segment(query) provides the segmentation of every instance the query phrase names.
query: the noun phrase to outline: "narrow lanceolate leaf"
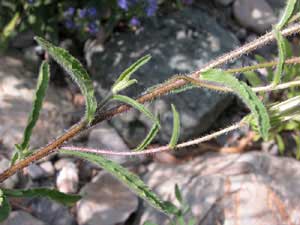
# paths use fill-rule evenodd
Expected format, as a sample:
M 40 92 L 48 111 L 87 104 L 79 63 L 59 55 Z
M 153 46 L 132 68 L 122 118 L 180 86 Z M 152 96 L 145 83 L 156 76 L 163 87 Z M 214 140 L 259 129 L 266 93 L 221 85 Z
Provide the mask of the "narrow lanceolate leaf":
M 280 20 L 276 26 L 277 29 L 279 30 L 283 28 L 289 20 L 293 13 L 297 2 L 297 0 L 287 0 L 287 4 L 283 14 Z
M 81 91 L 85 98 L 86 106 L 85 118 L 89 124 L 94 118 L 94 116 L 97 106 L 96 97 L 95 99 L 93 84 L 87 72 L 80 63 L 80 62 L 65 50 L 61 48 L 55 46 L 49 42 L 40 37 L 35 37 L 35 40 L 52 56 L 54 60 L 64 68 L 70 75 L 78 85 Z
M 114 95 L 113 98 L 115 100 L 120 101 L 124 103 L 128 104 L 135 108 L 145 115 L 154 122 L 154 123 L 150 131 L 146 137 L 142 142 L 142 143 L 138 145 L 138 146 L 135 150 L 139 151 L 145 149 L 151 142 L 154 139 L 158 132 L 160 128 L 160 124 L 158 119 L 146 108 L 135 100 L 127 96 L 119 95 Z
M 241 82 L 229 73 L 223 71 L 218 69 L 212 69 L 201 73 L 201 79 L 220 83 L 232 89 L 234 93 L 238 95 L 250 109 L 256 120 L 259 127 L 259 131 L 261 136 L 266 140 L 268 137 L 268 132 L 270 128 L 270 123 L 269 116 L 265 107 L 260 100 L 252 90 L 252 89 L 243 82 Z
M 177 209 L 172 203 L 162 201 L 139 177 L 134 174 L 130 172 L 125 168 L 118 164 L 112 161 L 108 160 L 101 156 L 88 153 L 73 151 L 66 150 L 62 150 L 63 153 L 76 156 L 97 164 L 110 173 L 122 182 L 136 194 L 140 197 L 147 201 L 150 205 L 159 210 L 169 215 L 177 213 Z
M 127 96 L 121 95 L 115 95 L 114 94 L 113 99 L 127 104 L 130 105 L 138 110 L 144 114 L 150 119 L 154 122 L 158 124 L 159 124 L 159 122 L 157 118 L 146 108 L 145 108 L 143 104 L 141 104 L 135 100 Z
M 160 124 L 154 123 L 151 129 L 148 134 L 142 142 L 142 143 L 137 146 L 135 150 L 138 151 L 144 150 L 152 141 L 156 136 L 160 128 L 159 125 Z
M 4 194 L 2 190 L 0 188 L 0 222 L 4 222 L 2 221 L 6 220 L 10 213 L 11 209 L 11 207 L 6 196 Z
M 31 137 L 33 128 L 34 128 L 39 117 L 40 111 L 42 107 L 43 101 L 46 94 L 47 88 L 48 86 L 50 73 L 49 68 L 49 64 L 45 61 L 41 64 L 40 68 L 37 85 L 35 93 L 35 95 L 32 107 L 28 120 L 27 125 L 24 131 L 22 143 L 16 146 L 21 151 L 22 151 L 26 150 L 29 146 L 30 138 Z
M 273 84 L 277 85 L 278 84 L 281 82 L 282 72 L 283 72 L 284 64 L 286 57 L 286 47 L 283 35 L 281 34 L 279 30 L 275 29 L 275 31 L 274 31 L 276 36 L 278 48 L 278 57 L 279 57 L 274 76 L 273 80 Z
M 142 66 L 148 62 L 151 58 L 151 56 L 150 55 L 146 55 L 138 60 L 134 63 L 122 73 L 119 77 L 115 82 L 112 88 L 112 92 L 115 94 L 116 94 L 122 90 L 135 83 L 137 83 L 137 80 L 134 79 L 130 80 L 131 75 L 136 71 Z
M 173 104 L 170 106 L 172 107 L 173 117 L 173 128 L 172 135 L 170 140 L 169 145 L 170 148 L 174 148 L 177 144 L 180 134 L 180 117 L 178 112 Z
M 14 189 L 16 190 L 10 189 L 4 189 L 3 191 L 6 196 L 15 197 L 46 197 L 52 200 L 65 205 L 70 206 L 71 206 L 81 199 L 81 195 L 72 195 L 63 193 L 58 191 L 54 189 L 40 188 L 36 188 L 32 189 L 28 189 L 26 190 L 18 189 L 20 190 Z

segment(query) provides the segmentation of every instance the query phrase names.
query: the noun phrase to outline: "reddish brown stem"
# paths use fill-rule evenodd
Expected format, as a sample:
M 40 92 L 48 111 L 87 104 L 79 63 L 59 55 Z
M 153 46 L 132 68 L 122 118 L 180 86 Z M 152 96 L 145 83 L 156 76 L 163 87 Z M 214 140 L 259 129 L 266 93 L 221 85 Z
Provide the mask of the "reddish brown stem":
M 32 163 L 44 157 L 57 150 L 63 143 L 89 127 L 87 126 L 85 122 L 80 122 L 72 127 L 65 133 L 56 139 L 46 146 L 40 149 L 30 156 L 18 162 L 0 174 L 0 182 L 2 182 L 17 172 L 26 167 Z M 212 61 L 207 64 L 201 69 L 189 75 L 191 77 L 197 79 L 202 71 L 222 65 L 228 61 L 232 61 L 236 59 L 242 55 L 246 54 L 256 49 L 269 43 L 275 39 L 273 32 L 269 32 L 261 37 L 249 43 L 218 58 Z M 181 87 L 188 83 L 187 81 L 183 80 L 178 80 L 173 83 L 163 85 L 137 99 L 138 102 L 143 103 L 150 101 L 158 97 L 170 92 L 170 91 Z M 130 109 L 131 107 L 123 104 L 103 113 L 97 114 L 92 124 L 93 125 L 103 121 L 103 120 L 107 120 L 118 114 L 122 113 Z M 284 36 L 288 36 L 300 32 L 300 24 L 295 24 L 283 30 L 282 33 Z

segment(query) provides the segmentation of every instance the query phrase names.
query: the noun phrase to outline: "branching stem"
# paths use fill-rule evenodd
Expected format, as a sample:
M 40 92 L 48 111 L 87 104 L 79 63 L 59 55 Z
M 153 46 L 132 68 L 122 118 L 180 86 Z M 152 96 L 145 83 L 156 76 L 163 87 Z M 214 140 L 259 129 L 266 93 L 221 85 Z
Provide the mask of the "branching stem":
M 83 121 L 78 122 L 62 135 L 56 139 L 46 146 L 41 148 L 36 152 L 24 159 L 18 162 L 0 174 L 0 182 L 2 182 L 17 172 L 26 167 L 32 163 L 52 153 L 58 149 L 62 144 L 81 132 L 102 121 L 107 120 L 113 117 L 118 114 L 122 113 L 130 109 L 131 107 L 123 104 L 105 112 L 98 112 L 94 120 L 92 122 L 90 127 Z M 241 47 L 215 59 L 205 65 L 204 67 L 197 71 L 190 74 L 189 76 L 193 78 L 198 78 L 201 72 L 212 68 L 220 66 L 230 61 L 234 61 L 241 56 L 250 52 L 271 42 L 275 39 L 273 32 L 270 32 L 257 39 Z M 178 80 L 173 83 L 159 87 L 151 92 L 144 95 L 136 100 L 140 103 L 144 103 L 153 100 L 158 97 L 170 92 L 175 89 L 182 87 L 188 83 L 187 81 L 183 80 Z M 298 33 L 300 32 L 300 23 L 297 23 L 286 28 L 281 31 L 282 35 L 287 36 Z

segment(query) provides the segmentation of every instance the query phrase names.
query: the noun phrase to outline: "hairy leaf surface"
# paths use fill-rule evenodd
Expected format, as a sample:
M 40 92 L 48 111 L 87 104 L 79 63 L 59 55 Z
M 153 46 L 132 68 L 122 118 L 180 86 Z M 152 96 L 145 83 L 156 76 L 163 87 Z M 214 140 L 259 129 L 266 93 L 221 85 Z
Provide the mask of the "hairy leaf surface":
M 88 153 L 74 151 L 64 150 L 60 151 L 66 154 L 76 156 L 97 164 L 110 173 L 125 184 L 129 188 L 140 197 L 147 201 L 150 205 L 159 210 L 169 215 L 177 213 L 177 208 L 171 203 L 162 201 L 139 177 L 134 174 L 130 172 L 125 168 L 118 164 L 112 161 L 108 160 L 101 156 Z
M 94 115 L 97 107 L 97 102 L 95 97 L 94 92 L 93 84 L 87 72 L 83 67 L 80 62 L 64 49 L 55 46 L 49 42 L 40 37 L 35 37 L 35 40 L 52 56 L 54 60 L 64 68 L 71 76 L 78 85 L 81 91 L 85 98 L 86 108 L 85 117 L 88 123 L 89 123 L 94 119 Z
M 22 144 L 17 145 L 17 147 L 20 151 L 24 151 L 25 150 L 29 147 L 30 137 L 31 137 L 33 128 L 34 128 L 39 117 L 40 111 L 42 107 L 43 102 L 48 86 L 50 74 L 49 68 L 49 64 L 45 61 L 41 64 L 40 68 L 37 85 L 35 92 L 35 93 L 34 99 L 31 111 L 29 115 L 27 124 L 23 134 Z
M 70 206 L 74 204 L 79 200 L 81 199 L 81 195 L 72 195 L 63 193 L 58 191 L 59 190 L 44 188 L 34 188 L 32 189 L 23 190 L 21 189 L 5 189 L 3 190 L 5 194 L 5 195 L 13 197 L 46 197 L 52 200 L 62 204 Z
M 270 128 L 269 116 L 265 107 L 261 101 L 252 90 L 252 89 L 243 82 L 241 82 L 229 73 L 226 72 L 219 69 L 212 69 L 201 73 L 201 79 L 220 83 L 232 89 L 234 93 L 238 95 L 244 102 L 248 106 L 252 113 L 255 117 L 257 121 L 259 128 L 260 135 L 266 140 L 268 137 L 268 132 Z

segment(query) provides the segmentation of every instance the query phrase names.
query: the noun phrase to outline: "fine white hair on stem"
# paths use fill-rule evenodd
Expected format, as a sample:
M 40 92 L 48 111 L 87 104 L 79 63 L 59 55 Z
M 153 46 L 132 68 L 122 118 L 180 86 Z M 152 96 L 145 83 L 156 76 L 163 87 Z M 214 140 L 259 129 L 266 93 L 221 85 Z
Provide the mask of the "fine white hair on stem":
M 124 156 L 135 156 L 139 155 L 152 154 L 171 150 L 183 148 L 198 144 L 212 139 L 224 134 L 242 127 L 242 126 L 246 124 L 243 122 L 239 122 L 226 128 L 208 135 L 189 141 L 178 144 L 174 149 L 171 149 L 168 145 L 155 148 L 153 148 L 138 152 L 134 151 L 116 151 L 100 149 L 88 148 L 77 147 L 71 146 L 66 146 L 59 148 L 62 150 L 67 150 L 85 152 L 97 154 L 109 155 Z

